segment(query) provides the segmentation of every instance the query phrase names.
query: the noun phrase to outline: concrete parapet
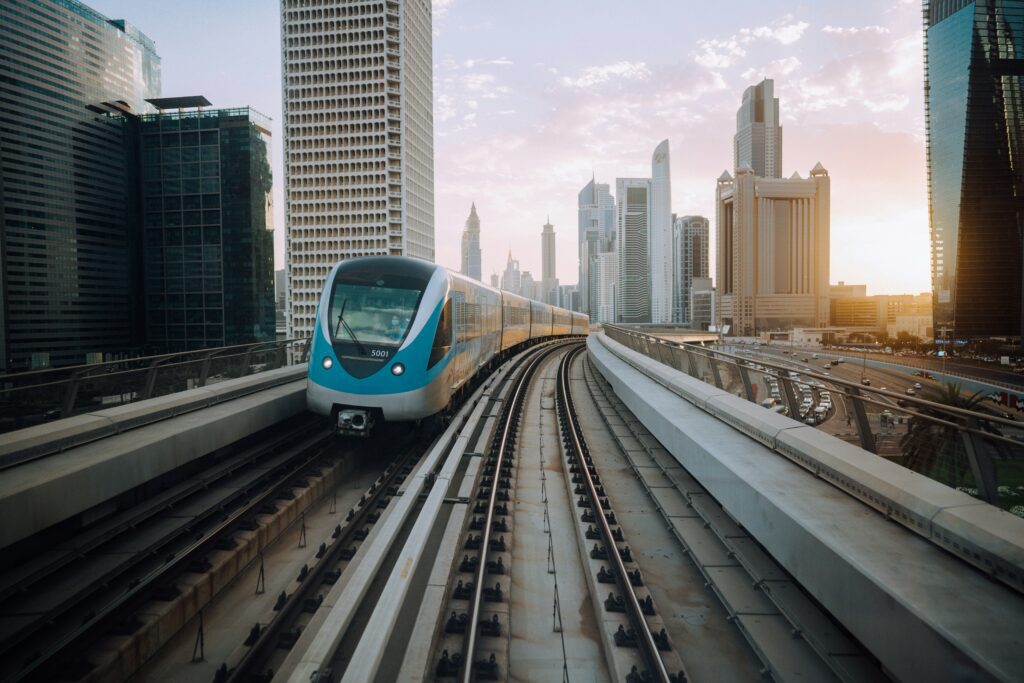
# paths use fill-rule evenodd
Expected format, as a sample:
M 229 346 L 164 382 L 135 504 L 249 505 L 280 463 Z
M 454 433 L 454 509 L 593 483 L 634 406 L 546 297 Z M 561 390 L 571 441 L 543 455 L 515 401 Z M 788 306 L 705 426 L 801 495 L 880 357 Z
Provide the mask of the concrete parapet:
M 301 364 L 277 369 L 225 381 L 203 387 L 96 411 L 34 426 L 0 435 L 0 469 L 8 467 L 146 425 L 297 380 L 306 376 L 306 364 Z
M 296 366 L 234 381 L 253 389 L 248 394 L 232 400 L 211 403 L 213 394 L 207 389 L 190 390 L 193 407 L 186 412 L 121 433 L 111 434 L 108 427 L 121 421 L 137 425 L 144 414 L 167 411 L 167 405 L 180 403 L 176 394 L 111 410 L 120 412 L 108 417 L 110 411 L 59 421 L 50 427 L 77 420 L 51 438 L 71 443 L 85 433 L 96 434 L 103 430 L 103 438 L 78 445 L 0 472 L 0 549 L 107 501 L 168 472 L 274 424 L 305 411 L 305 379 L 296 380 L 296 375 L 305 376 Z M 31 449 L 46 439 L 40 434 L 25 435 L 17 432 L 3 437 Z
M 736 424 L 745 411 L 736 409 L 728 423 L 717 416 L 731 401 L 745 402 L 722 391 L 717 398 L 708 397 L 709 386 L 600 335 L 591 335 L 587 343 L 592 360 L 620 398 L 662 444 L 787 571 L 900 680 L 1021 680 L 1024 676 L 1024 654 L 1017 641 L 1024 625 L 1024 597 L 933 544 L 929 532 L 914 533 L 907 521 L 877 513 L 878 506 L 841 489 L 823 471 L 836 469 L 825 458 L 818 473 L 806 465 L 794 468 L 791 454 L 783 455 Z M 910 472 L 888 485 L 927 483 L 915 505 L 939 505 L 930 521 L 952 534 L 954 516 L 962 537 L 1015 565 L 1024 534 L 1014 532 L 1022 521 L 955 491 L 939 491 L 940 499 L 930 499 L 928 486 L 938 485 Z M 815 439 L 824 455 L 842 459 L 847 476 L 853 476 L 855 467 L 869 462 L 902 469 L 864 452 L 854 454 Z M 982 534 L 976 514 L 987 524 L 997 522 L 998 532 Z M 687 393 L 704 397 L 700 407 L 681 397 Z M 776 442 L 802 428 L 778 430 Z M 885 491 L 870 491 L 864 478 L 865 496 L 879 498 Z M 848 460 L 863 454 L 861 464 Z M 703 407 L 715 403 L 715 414 Z M 684 391 L 672 390 L 677 383 Z

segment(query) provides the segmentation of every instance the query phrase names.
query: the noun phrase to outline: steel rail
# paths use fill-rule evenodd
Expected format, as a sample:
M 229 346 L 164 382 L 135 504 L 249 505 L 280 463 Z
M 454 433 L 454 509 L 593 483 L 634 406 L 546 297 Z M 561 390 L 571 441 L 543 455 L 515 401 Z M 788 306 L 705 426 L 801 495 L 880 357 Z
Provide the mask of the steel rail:
M 201 537 L 174 553 L 172 559 L 141 577 L 126 591 L 100 609 L 77 628 L 50 645 L 10 679 L 11 683 L 27 680 L 43 667 L 54 665 L 56 657 L 72 647 L 80 646 L 94 634 L 115 622 L 126 609 L 142 604 L 151 589 L 178 573 L 194 559 L 210 551 L 223 534 L 232 530 L 241 520 L 273 498 L 283 489 L 291 486 L 290 482 L 301 475 L 312 463 L 323 456 L 323 451 L 316 448 L 321 439 L 316 444 L 299 449 L 296 455 L 302 462 L 288 471 L 284 476 L 275 477 L 275 482 L 268 485 L 262 493 L 249 500 L 246 504 L 227 515 L 214 527 L 203 533 Z M 208 509 L 207 517 L 220 511 L 220 501 Z M 311 448 L 315 451 L 305 458 Z
M 670 683 L 671 679 L 647 623 L 635 591 L 600 502 L 590 470 L 593 466 L 589 461 L 590 457 L 575 411 L 569 379 L 572 362 L 584 347 L 580 345 L 566 353 L 560 364 L 558 378 L 558 395 L 562 418 L 568 427 L 567 431 L 588 492 L 595 518 L 607 550 L 608 557 L 614 568 L 616 581 L 625 598 L 626 605 L 639 637 L 644 655 L 659 681 Z
M 534 373 L 541 362 L 556 350 L 562 348 L 566 343 L 562 343 L 543 347 L 532 357 L 519 376 L 510 401 L 508 401 L 494 463 L 494 471 L 487 503 L 480 546 L 480 558 L 476 570 L 467 626 L 468 633 L 464 646 L 463 660 L 464 664 L 461 679 L 464 683 L 472 683 L 475 679 L 473 654 L 475 650 L 484 588 L 484 578 L 486 570 L 486 557 L 489 549 L 493 518 L 502 466 L 512 437 L 518 428 L 519 418 L 526 394 Z

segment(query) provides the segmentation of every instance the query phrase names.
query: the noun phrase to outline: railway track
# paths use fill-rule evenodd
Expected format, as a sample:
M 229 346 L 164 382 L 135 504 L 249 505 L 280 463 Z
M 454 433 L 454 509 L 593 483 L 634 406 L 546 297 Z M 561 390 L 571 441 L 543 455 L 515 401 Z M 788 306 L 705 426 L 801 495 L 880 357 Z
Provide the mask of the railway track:
M 7 681 L 78 679 L 94 668 L 88 657 L 90 645 L 110 632 L 129 636 L 142 626 L 134 614 L 148 599 L 172 600 L 178 595 L 177 579 L 186 572 L 203 572 L 209 565 L 205 556 L 213 550 L 231 546 L 233 532 L 256 525 L 256 514 L 276 507 L 275 501 L 292 496 L 291 489 L 305 485 L 332 456 L 329 450 L 331 439 L 328 430 L 311 430 L 308 422 L 301 422 L 269 444 L 253 446 L 142 502 L 136 507 L 101 522 L 6 574 L 0 589 L 0 611 L 8 628 L 0 645 L 0 679 Z
M 508 676 L 509 644 L 508 636 L 509 620 L 508 604 L 511 585 L 509 578 L 511 533 L 509 505 L 515 496 L 515 474 L 513 465 L 521 418 L 529 388 L 538 369 L 549 355 L 564 348 L 563 343 L 537 353 L 529 359 L 504 400 L 496 431 L 476 494 L 472 520 L 462 546 L 464 553 L 455 570 L 459 576 L 450 593 L 443 630 L 448 637 L 440 639 L 439 652 L 435 654 L 435 676 L 439 679 L 455 678 L 464 682 L 479 680 L 500 680 Z M 460 640 L 462 644 L 457 650 L 453 644 Z
M 417 588 L 439 547 L 431 542 L 458 508 L 464 508 L 470 500 L 463 484 L 480 476 L 479 455 L 472 447 L 488 441 L 498 419 L 490 411 L 504 403 L 511 386 L 511 377 L 520 375 L 535 355 L 547 353 L 547 347 L 542 345 L 525 352 L 484 382 L 462 407 L 444 433 L 433 442 L 415 465 L 409 460 L 390 469 L 323 543 L 316 557 L 298 576 L 299 585 L 292 593 L 280 596 L 274 613 L 253 626 L 245 643 L 216 671 L 215 682 L 244 681 L 371 680 L 382 667 L 395 666 L 396 659 L 384 656 L 389 643 L 404 642 L 403 636 L 395 635 L 408 625 L 397 617 L 410 596 L 419 597 Z
M 581 363 L 582 379 L 598 411 L 600 421 L 606 427 L 653 509 L 660 516 L 724 609 L 732 623 L 761 662 L 762 675 L 777 681 L 803 680 L 860 682 L 888 680 L 876 661 L 818 606 L 764 549 L 726 514 L 705 489 L 670 456 L 621 402 L 589 361 Z
M 605 634 L 605 647 L 637 648 L 646 667 L 641 669 L 634 665 L 625 673 L 615 657 L 609 657 L 616 679 L 632 682 L 655 680 L 665 683 L 680 683 L 689 679 L 660 619 L 653 618 L 657 611 L 650 593 L 642 594 L 643 579 L 639 569 L 632 561 L 632 554 L 608 500 L 577 415 L 570 380 L 572 364 L 584 347 L 582 345 L 565 354 L 559 365 L 557 385 L 557 403 L 564 455 L 575 485 L 574 493 L 581 496 L 576 505 L 582 509 L 580 522 L 589 525 L 583 536 L 588 539 L 599 539 L 601 545 L 595 544 L 590 554 L 592 559 L 607 559 L 609 567 L 599 569 L 598 584 L 613 580 L 618 593 L 610 593 L 602 606 L 607 612 L 623 612 L 628 618 L 628 628 L 620 624 L 613 634 Z M 596 523 L 596 534 L 592 523 Z

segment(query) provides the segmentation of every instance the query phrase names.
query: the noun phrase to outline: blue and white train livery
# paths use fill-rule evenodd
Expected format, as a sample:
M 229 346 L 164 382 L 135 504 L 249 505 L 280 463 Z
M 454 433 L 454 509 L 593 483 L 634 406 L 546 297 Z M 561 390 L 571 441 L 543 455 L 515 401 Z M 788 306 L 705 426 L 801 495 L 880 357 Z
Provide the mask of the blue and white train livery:
M 319 302 L 308 367 L 307 402 L 310 411 L 331 416 L 343 433 L 366 435 L 376 421 L 414 421 L 443 412 L 478 372 L 492 366 L 518 347 L 553 337 L 588 334 L 589 317 L 492 288 L 426 261 L 404 257 L 379 256 L 346 260 L 335 266 L 328 277 Z

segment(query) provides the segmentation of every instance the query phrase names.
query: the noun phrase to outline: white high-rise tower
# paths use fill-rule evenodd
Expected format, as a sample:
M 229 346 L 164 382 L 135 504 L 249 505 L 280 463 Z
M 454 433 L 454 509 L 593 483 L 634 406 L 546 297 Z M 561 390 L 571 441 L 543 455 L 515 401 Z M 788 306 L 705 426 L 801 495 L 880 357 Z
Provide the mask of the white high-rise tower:
M 329 270 L 342 259 L 368 255 L 404 255 L 434 260 L 434 225 L 431 4 L 429 0 L 384 0 L 378 3 L 340 3 L 335 0 L 282 0 L 282 36 L 288 337 L 309 336 L 314 326 L 317 301 Z
M 557 296 L 558 281 L 556 277 L 555 252 L 555 234 L 549 217 L 542 230 L 542 278 L 541 282 L 542 288 L 540 300 L 546 303 L 555 304 Z
M 460 272 L 469 277 L 482 281 L 481 270 L 480 225 L 474 202 L 471 206 L 471 212 L 465 223 L 465 228 L 462 236 L 461 253 L 461 265 Z
M 657 324 L 667 324 L 672 322 L 673 306 L 673 229 L 671 209 L 671 191 L 669 141 L 666 139 L 657 146 L 652 157 L 652 173 L 650 203 L 649 257 L 650 277 L 650 322 Z

